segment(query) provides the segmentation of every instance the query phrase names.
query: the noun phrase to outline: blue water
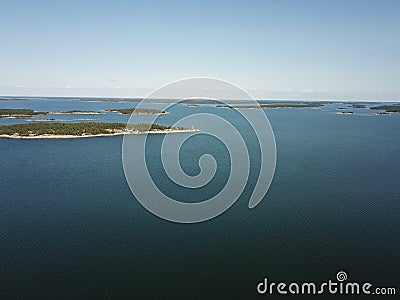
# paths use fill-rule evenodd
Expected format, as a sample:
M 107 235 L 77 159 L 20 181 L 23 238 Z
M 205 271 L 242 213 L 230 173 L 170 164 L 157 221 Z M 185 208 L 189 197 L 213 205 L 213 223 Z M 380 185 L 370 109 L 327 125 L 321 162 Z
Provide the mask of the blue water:
M 4 297 L 34 298 L 109 297 L 149 298 L 256 297 L 256 286 L 265 276 L 274 281 L 325 281 L 335 278 L 337 271 L 344 270 L 352 281 L 368 281 L 377 286 L 399 286 L 400 270 L 400 159 L 400 115 L 369 116 L 369 109 L 359 109 L 355 115 L 336 115 L 336 108 L 343 104 L 330 104 L 318 109 L 271 109 L 266 111 L 274 131 L 277 144 L 277 169 L 270 189 L 264 200 L 253 210 L 248 210 L 248 200 L 257 177 L 257 163 L 260 158 L 251 135 L 247 134 L 252 163 L 249 182 L 241 198 L 221 216 L 203 223 L 187 225 L 172 223 L 158 218 L 147 211 L 135 200 L 125 180 L 121 158 L 122 136 L 113 137 L 61 140 L 26 140 L 0 139 L 0 295 Z M 155 150 L 149 154 L 152 165 L 151 173 L 159 179 L 160 189 L 185 201 L 200 201 L 219 190 L 225 184 L 229 168 L 226 149 L 215 139 L 202 135 L 190 140 L 182 147 L 182 168 L 191 175 L 198 172 L 198 157 L 205 153 L 212 153 L 218 161 L 218 171 L 208 190 L 198 192 L 176 189 L 163 172 L 156 151 L 163 135 L 149 136 L 149 142 Z M 45 111 L 77 109 L 98 110 L 133 106 L 132 103 L 89 102 L 71 101 L 66 99 L 1 100 L 0 108 L 29 108 Z M 167 115 L 160 116 L 159 123 L 170 124 L 181 117 L 194 112 L 209 112 L 219 114 L 241 125 L 240 119 L 231 110 L 207 106 L 189 107 L 179 104 Z M 128 117 L 111 113 L 87 116 L 102 121 L 127 121 Z M 0 119 L 0 125 L 27 121 L 23 119 Z M 71 122 L 83 117 L 79 116 L 68 116 Z M 57 115 L 60 120 L 68 117 Z

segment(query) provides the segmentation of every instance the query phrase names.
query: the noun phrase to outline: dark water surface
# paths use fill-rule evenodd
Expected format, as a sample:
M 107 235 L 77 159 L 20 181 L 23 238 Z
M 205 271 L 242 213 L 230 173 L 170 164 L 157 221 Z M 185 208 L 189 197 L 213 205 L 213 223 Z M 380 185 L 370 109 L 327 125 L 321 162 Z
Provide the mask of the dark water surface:
M 265 277 L 272 281 L 320 282 L 335 278 L 338 271 L 346 271 L 351 281 L 372 283 L 376 286 L 393 286 L 399 288 L 400 268 L 400 115 L 374 116 L 335 114 L 336 105 L 318 109 L 276 109 L 266 111 L 276 136 L 278 155 L 276 173 L 269 192 L 258 207 L 248 210 L 248 198 L 257 177 L 257 170 L 251 172 L 249 182 L 241 198 L 221 216 L 203 223 L 187 225 L 172 223 L 158 218 L 147 211 L 135 200 L 125 180 L 121 158 L 122 136 L 64 140 L 26 140 L 0 139 L 0 296 L 28 298 L 114 297 L 149 298 L 156 297 L 169 298 L 234 297 L 251 298 L 257 296 L 256 285 Z M 217 140 L 199 135 L 182 148 L 182 166 L 189 174 L 198 172 L 198 157 L 205 152 L 214 154 L 218 162 L 218 173 L 207 193 L 217 192 L 225 183 L 229 168 L 226 150 Z M 193 107 L 179 106 L 159 122 L 168 124 L 175 118 L 196 111 L 209 111 L 235 118 L 228 110 L 209 106 Z M 175 191 L 158 163 L 155 149 L 152 174 L 160 180 L 160 188 L 169 194 Z M 190 201 L 202 201 L 206 194 L 181 191 L 181 198 L 190 197 Z M 148 140 L 156 147 L 163 135 L 153 135 Z M 38 101 L 20 107 L 40 105 L 46 110 L 46 105 Z M 255 153 L 251 164 L 257 165 L 260 157 Z M 63 105 L 54 100 L 51 105 Z

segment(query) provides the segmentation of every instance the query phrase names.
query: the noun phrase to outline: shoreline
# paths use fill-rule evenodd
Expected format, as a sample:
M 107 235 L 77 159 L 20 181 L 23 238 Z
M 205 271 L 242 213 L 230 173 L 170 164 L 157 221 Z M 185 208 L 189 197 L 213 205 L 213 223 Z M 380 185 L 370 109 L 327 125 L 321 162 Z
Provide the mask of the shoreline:
M 30 136 L 8 135 L 0 135 L 0 138 L 19 139 L 67 139 L 80 138 L 103 137 L 107 137 L 123 135 L 130 135 L 153 134 L 157 134 L 178 133 L 182 133 L 199 132 L 199 129 L 185 129 L 173 130 L 167 129 L 165 130 L 160 130 L 144 131 L 142 132 L 138 131 L 134 131 L 118 132 L 107 134 L 84 135 L 79 136 L 77 135 L 44 135 Z

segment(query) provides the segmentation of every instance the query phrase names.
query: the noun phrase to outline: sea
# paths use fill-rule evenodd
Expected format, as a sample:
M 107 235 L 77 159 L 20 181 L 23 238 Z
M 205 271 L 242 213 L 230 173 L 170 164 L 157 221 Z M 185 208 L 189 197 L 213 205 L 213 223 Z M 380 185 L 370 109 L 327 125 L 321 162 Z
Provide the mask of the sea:
M 134 196 L 125 178 L 122 160 L 122 136 L 67 139 L 0 139 L 0 298 L 39 299 L 105 298 L 160 299 L 237 299 L 261 298 L 256 286 L 266 278 L 271 282 L 325 282 L 335 280 L 338 272 L 346 272 L 348 282 L 370 282 L 375 287 L 396 287 L 399 293 L 400 260 L 400 114 L 378 115 L 368 108 L 380 103 L 365 103 L 366 108 L 350 108 L 351 104 L 343 102 L 327 102 L 322 107 L 306 108 L 277 108 L 264 110 L 274 131 L 277 152 L 276 171 L 268 193 L 255 209 L 248 209 L 248 202 L 258 176 L 261 157 L 254 138 L 234 110 L 207 104 L 192 106 L 178 104 L 171 107 L 168 114 L 159 116 L 157 123 L 167 126 L 192 113 L 206 113 L 218 115 L 235 124 L 244 135 L 251 160 L 249 177 L 241 197 L 226 211 L 217 217 L 204 222 L 189 224 L 176 223 L 159 218 L 144 208 Z M 183 170 L 193 176 L 199 173 L 199 158 L 206 153 L 212 155 L 218 164 L 217 171 L 210 184 L 201 190 L 180 188 L 168 178 L 161 161 L 159 147 L 164 134 L 148 135 L 150 172 L 161 190 L 180 201 L 199 202 L 219 192 L 225 184 L 231 170 L 229 156 L 222 142 L 214 137 L 200 134 L 186 141 L 179 154 Z M 0 97 L 0 108 L 25 108 L 43 111 L 87 110 L 92 111 L 134 107 L 138 101 L 119 99 L 54 98 L 26 97 Z M 55 115 L 20 119 L 0 118 L 0 125 L 34 122 L 128 122 L 129 116 L 110 112 L 96 115 Z M 145 123 L 152 117 L 140 114 L 137 121 Z M 161 106 L 155 101 L 147 106 L 156 109 Z M 340 114 L 350 110 L 354 114 Z

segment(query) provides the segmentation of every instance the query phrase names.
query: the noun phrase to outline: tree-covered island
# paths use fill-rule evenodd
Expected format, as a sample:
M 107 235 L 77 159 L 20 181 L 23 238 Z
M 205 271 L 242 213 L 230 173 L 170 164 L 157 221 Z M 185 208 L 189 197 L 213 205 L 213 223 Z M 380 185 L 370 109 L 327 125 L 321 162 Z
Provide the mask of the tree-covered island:
M 47 112 L 38 112 L 34 110 L 30 109 L 0 109 L 0 118 L 28 118 L 34 116 L 42 116 L 47 115 Z
M 104 112 L 88 111 L 75 110 L 65 111 L 57 111 L 53 112 L 41 111 L 40 112 L 30 109 L 0 109 L 0 118 L 28 118 L 38 116 L 54 115 L 71 114 L 104 114 Z
M 19 124 L 0 126 L 0 137 L 7 138 L 36 138 L 40 137 L 47 138 L 65 138 L 80 137 L 103 136 L 109 136 L 127 134 L 154 133 L 187 132 L 197 131 L 194 129 L 189 129 L 181 127 L 174 127 L 155 124 L 146 124 L 142 123 L 136 124 L 114 123 L 93 122 L 71 123 L 49 123 L 39 122 L 41 123 Z
M 323 104 L 319 102 L 286 102 L 284 103 L 278 103 L 260 104 L 259 106 L 253 105 L 217 105 L 216 107 L 224 108 L 239 109 L 261 109 L 282 108 L 314 108 L 323 106 Z
M 121 114 L 127 115 L 134 114 L 144 114 L 148 115 L 153 114 L 167 114 L 168 112 L 155 109 L 139 108 L 123 108 L 125 109 L 121 109 L 103 110 L 106 112 L 115 112 Z
M 400 113 L 400 104 L 395 104 L 393 105 L 384 105 L 372 107 L 369 109 L 374 110 L 383 110 L 387 113 Z
M 137 108 L 125 108 L 123 109 L 117 109 L 98 111 L 71 110 L 67 111 L 56 111 L 50 112 L 44 111 L 40 112 L 30 109 L 0 109 L 0 118 L 28 118 L 37 116 L 56 115 L 72 114 L 79 115 L 90 115 L 103 114 L 107 112 L 115 112 L 121 114 L 144 114 L 148 115 L 153 114 L 167 114 L 168 112 L 155 109 Z
M 75 110 L 72 110 L 68 111 L 61 111 L 49 112 L 46 114 L 53 115 L 62 115 L 67 114 L 84 115 L 91 115 L 100 114 L 104 114 L 104 112 L 90 111 Z

